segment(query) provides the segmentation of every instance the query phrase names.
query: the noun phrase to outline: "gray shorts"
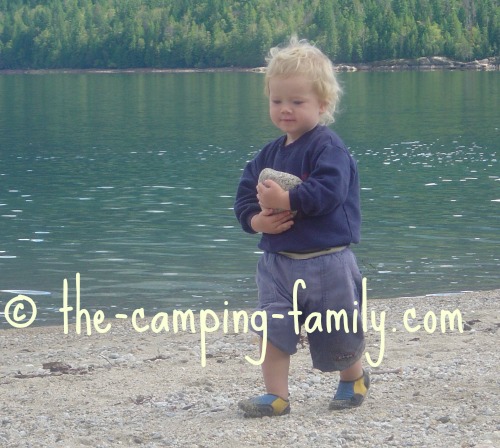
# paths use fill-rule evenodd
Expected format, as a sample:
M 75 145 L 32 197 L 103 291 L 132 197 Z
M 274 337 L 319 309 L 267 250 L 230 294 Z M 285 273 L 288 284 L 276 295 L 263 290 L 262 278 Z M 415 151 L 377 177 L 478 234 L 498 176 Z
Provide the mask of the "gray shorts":
M 259 305 L 256 309 L 266 311 L 267 323 L 267 340 L 277 348 L 291 355 L 296 352 L 301 333 L 296 329 L 296 320 L 301 328 L 305 323 L 309 342 L 313 366 L 322 371 L 343 371 L 361 358 L 365 345 L 360 312 L 362 295 L 362 279 L 354 255 L 348 247 L 339 252 L 304 260 L 295 260 L 279 254 L 265 252 L 259 259 L 256 278 L 259 294 Z M 303 312 L 299 317 L 287 313 L 294 310 L 294 295 L 296 300 L 296 309 Z M 353 332 L 353 313 L 357 308 L 357 331 Z M 340 328 L 336 330 L 336 319 L 337 315 Z M 306 286 L 305 290 L 298 280 L 303 280 Z M 346 333 L 345 323 L 349 324 Z

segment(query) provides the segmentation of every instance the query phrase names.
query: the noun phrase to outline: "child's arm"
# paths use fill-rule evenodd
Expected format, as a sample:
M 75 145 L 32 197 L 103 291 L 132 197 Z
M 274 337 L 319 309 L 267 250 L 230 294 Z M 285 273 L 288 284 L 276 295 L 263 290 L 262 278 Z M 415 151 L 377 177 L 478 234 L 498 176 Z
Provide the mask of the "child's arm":
M 357 177 L 355 163 L 345 148 L 338 146 L 325 147 L 320 153 L 316 160 L 307 180 L 289 192 L 289 200 L 292 209 L 298 211 L 307 216 L 318 216 L 328 214 L 337 207 L 344 204 L 348 196 L 351 185 L 357 182 Z

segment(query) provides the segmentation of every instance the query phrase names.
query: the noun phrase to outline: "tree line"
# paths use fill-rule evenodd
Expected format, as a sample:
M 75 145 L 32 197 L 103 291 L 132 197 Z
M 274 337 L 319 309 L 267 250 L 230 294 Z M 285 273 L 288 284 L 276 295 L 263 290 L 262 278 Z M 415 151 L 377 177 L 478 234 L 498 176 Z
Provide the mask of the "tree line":
M 369 62 L 379 60 L 439 55 L 462 61 L 498 56 L 500 52 L 500 0 L 201 0 L 0 0 L 0 69 L 87 68 L 128 68 L 133 67 L 172 68 L 241 67 L 262 66 L 269 48 L 285 41 L 294 33 L 315 43 L 337 63 Z

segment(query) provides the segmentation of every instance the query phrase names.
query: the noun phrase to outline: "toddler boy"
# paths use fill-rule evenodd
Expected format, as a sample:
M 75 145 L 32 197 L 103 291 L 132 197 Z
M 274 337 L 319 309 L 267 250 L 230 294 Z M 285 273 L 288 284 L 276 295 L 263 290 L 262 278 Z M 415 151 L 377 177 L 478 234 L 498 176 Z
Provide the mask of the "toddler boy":
M 264 251 L 257 265 L 258 309 L 267 312 L 267 346 L 262 368 L 266 394 L 242 401 L 238 404 L 247 417 L 278 416 L 290 413 L 288 385 L 290 355 L 295 354 L 299 336 L 292 313 L 294 284 L 300 279 L 305 287 L 296 288 L 296 298 L 301 326 L 312 313 L 321 317 L 321 329 L 308 334 L 313 366 L 325 372 L 340 371 L 340 383 L 328 408 L 343 409 L 361 406 L 369 387 L 369 377 L 362 367 L 361 358 L 365 345 L 360 316 L 362 281 L 355 257 L 348 246 L 359 242 L 361 221 L 358 173 L 356 163 L 339 137 L 325 125 L 332 123 L 340 92 L 331 61 L 318 49 L 309 43 L 292 38 L 288 46 L 271 48 L 265 79 L 265 89 L 269 102 L 271 121 L 285 134 L 268 144 L 246 165 L 239 184 L 234 209 L 243 230 L 249 233 L 262 233 L 258 247 Z M 290 189 L 284 189 L 275 181 L 268 179 L 258 183 L 259 175 L 266 168 L 298 176 L 303 181 Z M 347 316 L 349 332 L 345 331 L 343 323 L 336 330 L 334 322 L 327 323 L 329 311 L 340 313 L 344 310 Z M 353 312 L 358 309 L 357 332 L 353 332 Z M 284 318 L 272 318 L 273 314 Z

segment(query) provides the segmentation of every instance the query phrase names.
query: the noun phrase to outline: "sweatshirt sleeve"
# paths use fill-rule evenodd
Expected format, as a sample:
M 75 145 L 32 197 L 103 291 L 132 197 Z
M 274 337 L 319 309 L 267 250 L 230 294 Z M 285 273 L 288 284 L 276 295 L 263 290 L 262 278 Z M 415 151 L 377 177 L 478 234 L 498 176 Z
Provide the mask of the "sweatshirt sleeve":
M 308 216 L 317 216 L 324 215 L 328 213 L 345 202 L 348 194 L 351 177 L 351 159 L 344 148 L 338 146 L 326 145 L 318 154 L 317 158 L 311 162 L 312 168 L 306 181 L 290 191 L 290 203 L 292 210 L 297 210 Z
M 250 224 L 252 217 L 260 212 L 261 210 L 257 197 L 256 187 L 258 182 L 258 172 L 255 160 L 253 160 L 246 165 L 239 183 L 236 195 L 234 210 L 236 216 L 240 224 L 245 232 L 253 234 L 257 233 L 252 228 Z

